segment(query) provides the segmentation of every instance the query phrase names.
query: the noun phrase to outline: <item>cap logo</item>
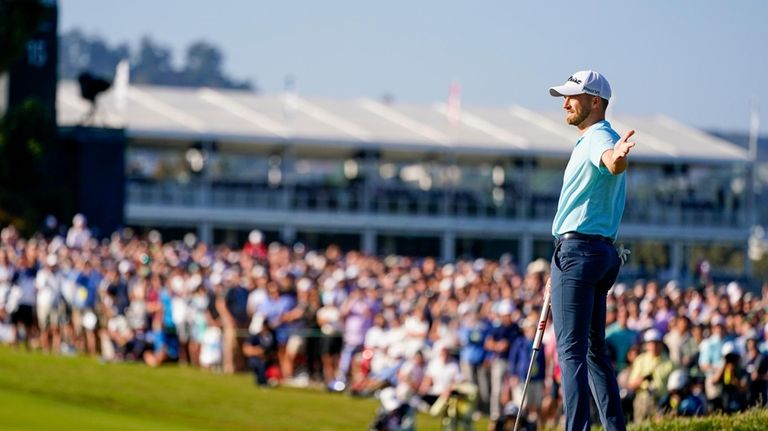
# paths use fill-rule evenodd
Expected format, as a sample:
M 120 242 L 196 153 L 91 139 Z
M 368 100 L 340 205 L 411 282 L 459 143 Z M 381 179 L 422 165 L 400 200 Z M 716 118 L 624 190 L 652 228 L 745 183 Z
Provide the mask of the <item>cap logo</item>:
M 576 78 L 572 76 L 570 76 L 567 81 L 573 82 L 580 85 L 582 82 L 581 80 Z

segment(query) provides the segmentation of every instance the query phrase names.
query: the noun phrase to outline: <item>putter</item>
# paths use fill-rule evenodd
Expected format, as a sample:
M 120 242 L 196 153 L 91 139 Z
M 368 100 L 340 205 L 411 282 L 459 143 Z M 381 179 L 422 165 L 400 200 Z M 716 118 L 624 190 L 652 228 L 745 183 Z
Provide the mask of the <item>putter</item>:
M 545 289 L 544 301 L 539 321 L 532 348 L 532 353 L 522 394 L 518 415 L 516 416 L 513 431 L 517 431 L 518 429 L 520 417 L 523 415 L 523 408 L 525 401 L 527 389 L 530 379 L 531 371 L 537 355 L 540 349 L 544 331 L 545 330 L 549 314 L 551 297 L 550 290 L 550 280 L 548 280 Z

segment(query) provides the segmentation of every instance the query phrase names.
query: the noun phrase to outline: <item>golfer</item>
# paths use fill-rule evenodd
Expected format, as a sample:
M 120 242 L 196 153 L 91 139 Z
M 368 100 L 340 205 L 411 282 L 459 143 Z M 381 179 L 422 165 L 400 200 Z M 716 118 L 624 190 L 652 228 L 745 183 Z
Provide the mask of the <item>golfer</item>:
M 605 430 L 625 430 L 625 425 L 615 373 L 605 353 L 606 294 L 616 279 L 620 266 L 620 259 L 614 245 L 625 202 L 625 174 L 628 154 L 635 144 L 628 141 L 635 131 L 629 131 L 621 138 L 604 118 L 611 94 L 611 88 L 605 77 L 593 70 L 575 72 L 563 85 L 550 88 L 551 96 L 563 97 L 567 123 L 578 128 L 580 136 L 577 140 L 564 173 L 564 180 L 552 229 L 555 239 L 555 249 L 551 265 L 551 308 L 561 369 L 567 430 L 590 430 L 590 390 L 595 400 Z

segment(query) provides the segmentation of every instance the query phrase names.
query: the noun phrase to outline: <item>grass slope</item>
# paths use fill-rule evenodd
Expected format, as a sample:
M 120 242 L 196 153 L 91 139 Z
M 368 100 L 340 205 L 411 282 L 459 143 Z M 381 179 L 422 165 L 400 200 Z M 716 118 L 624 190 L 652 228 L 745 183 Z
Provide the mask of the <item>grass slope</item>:
M 365 430 L 376 410 L 377 402 L 369 399 L 363 400 L 321 391 L 284 388 L 266 389 L 254 387 L 249 375 L 229 376 L 204 372 L 196 369 L 172 366 L 156 369 L 137 364 L 102 364 L 91 358 L 50 356 L 38 353 L 21 352 L 2 347 L 0 351 L 0 422 L 4 430 L 142 430 L 258 430 L 262 431 L 307 430 Z M 437 423 L 433 418 L 419 417 L 419 423 L 423 429 L 438 429 Z
M 50 356 L 38 353 L 25 353 L 0 346 L 0 429 L 12 431 L 41 430 L 61 431 L 76 429 L 80 431 L 127 430 L 177 431 L 250 430 L 268 431 L 303 430 L 332 431 L 365 430 L 372 419 L 377 405 L 376 400 L 362 400 L 320 391 L 283 388 L 263 389 L 254 386 L 249 375 L 225 376 L 177 366 L 153 369 L 137 364 L 102 364 L 91 358 Z M 635 431 L 658 430 L 768 430 L 768 410 L 762 409 L 735 416 L 717 416 L 690 420 L 674 419 L 648 423 L 629 428 Z M 418 420 L 419 430 L 439 430 L 438 422 L 433 418 L 421 415 Z M 488 423 L 482 420 L 475 429 L 484 431 Z

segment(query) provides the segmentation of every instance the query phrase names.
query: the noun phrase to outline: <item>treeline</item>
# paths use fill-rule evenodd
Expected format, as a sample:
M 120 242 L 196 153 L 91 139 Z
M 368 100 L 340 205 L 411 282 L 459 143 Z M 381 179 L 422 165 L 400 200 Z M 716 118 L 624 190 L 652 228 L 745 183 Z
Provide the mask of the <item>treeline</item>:
M 249 79 L 237 79 L 227 75 L 223 70 L 224 54 L 218 47 L 211 43 L 203 40 L 192 43 L 187 47 L 182 66 L 174 67 L 171 49 L 147 36 L 143 37 L 136 48 L 126 43 L 122 43 L 112 46 L 99 36 L 87 35 L 78 29 L 73 29 L 59 35 L 59 79 L 76 79 L 81 72 L 87 71 L 98 76 L 110 79 L 114 76 L 116 65 L 123 59 L 128 59 L 130 63 L 130 83 L 193 87 L 207 86 L 217 88 L 256 90 L 255 86 Z

